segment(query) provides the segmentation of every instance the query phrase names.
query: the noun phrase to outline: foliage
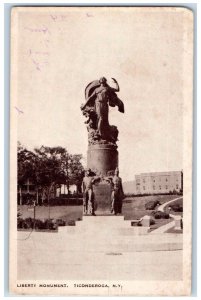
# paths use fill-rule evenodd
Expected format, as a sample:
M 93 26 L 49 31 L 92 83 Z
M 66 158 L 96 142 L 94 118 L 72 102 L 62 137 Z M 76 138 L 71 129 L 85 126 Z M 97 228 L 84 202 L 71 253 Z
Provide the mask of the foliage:
M 171 204 L 168 206 L 172 208 L 171 209 L 175 212 L 183 212 L 183 205 L 179 204 Z
M 32 218 L 25 218 L 27 219 L 18 218 L 17 227 L 19 229 L 33 229 L 35 228 L 37 230 L 55 230 L 59 227 L 57 226 L 65 226 L 66 224 L 66 222 L 64 220 L 60 219 L 47 219 L 45 220 L 35 219 L 35 226 L 34 223 L 34 219 Z
M 150 201 L 145 204 L 146 211 L 147 210 L 154 210 L 158 204 L 159 206 L 160 204 L 161 203 L 157 200 L 152 200 L 154 201 Z
M 37 193 L 40 193 L 43 201 L 49 202 L 51 195 L 55 195 L 56 188 L 62 184 L 66 184 L 69 191 L 70 184 L 76 184 L 78 191 L 81 189 L 81 185 L 83 177 L 83 173 L 84 169 L 81 162 L 82 158 L 82 155 L 75 154 L 73 155 L 68 153 L 67 149 L 60 147 L 49 147 L 43 146 L 39 148 L 35 148 L 34 151 L 30 151 L 25 148 L 19 143 L 18 146 L 18 183 L 19 187 L 26 183 L 28 178 L 36 187 Z
M 154 219 L 152 217 L 150 220 L 150 225 L 154 225 L 156 223 Z
M 69 220 L 68 222 L 68 226 L 75 226 L 75 220 Z
M 57 219 L 56 222 L 58 226 L 65 226 L 66 224 L 66 222 L 62 219 Z
M 161 211 L 156 211 L 152 212 L 152 214 L 153 215 L 155 219 L 169 219 L 169 214 Z
M 27 179 L 28 178 L 32 180 L 34 183 L 36 180 L 37 161 L 37 156 L 33 152 L 28 150 L 25 148 L 23 148 L 19 143 L 18 146 L 18 150 L 17 161 L 18 169 L 17 167 L 18 179 L 18 184 L 21 185 L 25 183 Z

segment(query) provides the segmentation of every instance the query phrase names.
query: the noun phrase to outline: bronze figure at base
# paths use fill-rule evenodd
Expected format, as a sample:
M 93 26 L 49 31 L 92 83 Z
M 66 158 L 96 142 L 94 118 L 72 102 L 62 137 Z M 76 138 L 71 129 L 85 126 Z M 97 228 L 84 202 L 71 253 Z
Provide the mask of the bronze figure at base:
M 101 177 L 99 176 L 94 176 L 94 173 L 90 169 L 86 170 L 82 185 L 83 193 L 83 215 L 95 215 L 95 211 L 97 210 L 98 214 L 106 215 L 111 214 L 116 215 L 122 213 L 122 201 L 124 197 L 122 182 L 121 178 L 119 176 L 119 172 L 118 167 L 115 171 L 114 176 Z

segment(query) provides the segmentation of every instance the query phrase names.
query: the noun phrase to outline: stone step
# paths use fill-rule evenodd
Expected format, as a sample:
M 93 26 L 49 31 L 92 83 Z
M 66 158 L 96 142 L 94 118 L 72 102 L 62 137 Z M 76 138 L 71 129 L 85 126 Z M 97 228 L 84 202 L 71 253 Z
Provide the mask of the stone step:
M 78 234 L 75 231 L 74 234 L 66 234 L 66 232 L 50 233 L 46 233 L 34 232 L 30 235 L 29 239 L 23 239 L 27 237 L 27 233 L 22 232 L 18 232 L 18 247 L 24 245 L 28 249 L 35 249 L 36 245 L 39 252 L 44 250 L 44 248 L 49 249 L 56 247 L 57 251 L 69 251 L 73 253 L 76 252 L 95 252 L 114 253 L 114 255 L 117 253 L 133 252 L 166 251 L 181 250 L 183 247 L 183 235 L 168 234 L 150 235 L 123 236 L 119 235 L 113 235 L 113 233 L 108 232 L 104 235 L 92 235 L 87 233 L 83 234 Z
M 113 228 L 120 228 L 131 227 L 131 220 L 124 220 L 124 216 L 115 216 L 111 215 L 113 216 L 83 216 L 83 217 L 82 221 L 76 221 L 76 227 L 84 227 L 88 229 L 96 227 L 97 229 L 101 227 L 106 227 L 110 229 Z
M 124 216 L 122 215 L 104 215 L 90 216 L 86 216 L 84 215 L 82 219 L 83 222 L 92 223 L 92 222 L 95 223 L 106 223 L 104 222 L 110 223 L 124 221 Z
M 65 232 L 71 234 L 84 235 L 86 234 L 91 236 L 116 235 L 114 236 L 121 235 L 119 236 L 126 235 L 138 235 L 147 234 L 149 229 L 149 227 L 134 226 L 131 226 L 131 220 L 124 220 L 124 216 L 121 215 L 117 216 L 107 216 L 103 215 L 105 216 L 83 216 L 83 219 L 80 221 L 76 221 L 76 225 L 74 226 L 69 226 L 59 227 L 59 232 Z
M 110 235 L 115 236 L 119 235 L 121 236 L 140 235 L 147 234 L 149 230 L 149 228 L 147 227 L 129 226 L 129 224 L 118 225 L 117 227 L 110 227 L 103 225 L 94 226 L 89 228 L 90 227 L 85 225 L 73 226 L 63 226 L 59 227 L 58 231 L 61 232 L 70 234 L 74 234 L 78 236 L 81 235 L 94 236 L 98 237 L 99 236 L 104 236 Z
M 134 226 L 131 226 L 131 221 L 127 221 L 113 222 L 109 223 L 109 222 L 100 223 L 102 222 L 87 222 L 77 221 L 75 227 L 77 228 L 81 228 L 81 227 L 86 229 L 89 230 L 93 228 L 97 228 L 97 230 L 101 228 L 115 229 L 120 228 L 129 228 Z

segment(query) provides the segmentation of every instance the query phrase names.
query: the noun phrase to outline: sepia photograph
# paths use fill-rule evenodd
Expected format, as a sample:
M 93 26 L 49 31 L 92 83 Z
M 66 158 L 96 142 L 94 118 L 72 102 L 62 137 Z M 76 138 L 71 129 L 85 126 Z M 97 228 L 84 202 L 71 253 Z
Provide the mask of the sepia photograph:
M 107 6 L 71 7 L 21 7 L 12 7 L 11 17 L 10 134 L 10 173 L 9 286 L 11 295 L 55 296 L 189 296 L 191 292 L 192 169 L 193 50 L 193 12 L 186 7 L 111 7 Z

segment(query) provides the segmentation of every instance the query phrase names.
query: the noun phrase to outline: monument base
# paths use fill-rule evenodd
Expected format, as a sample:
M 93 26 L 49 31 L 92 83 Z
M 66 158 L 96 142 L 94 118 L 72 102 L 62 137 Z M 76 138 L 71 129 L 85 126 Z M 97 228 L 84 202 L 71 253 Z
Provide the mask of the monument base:
M 90 235 L 91 236 L 90 240 L 92 240 L 94 236 L 97 244 L 99 240 L 103 242 L 106 248 L 109 241 L 116 243 L 117 240 L 122 241 L 122 237 L 129 237 L 135 235 L 147 235 L 149 231 L 149 227 L 135 226 L 131 226 L 131 220 L 124 220 L 124 216 L 120 215 L 116 216 L 112 215 L 106 215 L 104 216 L 98 215 L 94 216 L 83 216 L 82 221 L 76 221 L 76 226 L 67 226 L 59 227 L 59 232 L 67 232 L 70 234 L 74 234 L 87 235 L 89 239 Z
M 87 167 L 89 168 L 98 175 L 111 175 L 118 166 L 118 154 L 117 147 L 113 145 L 109 144 L 96 144 L 94 145 L 90 145 L 88 146 L 87 157 Z
M 94 190 L 95 202 L 94 204 L 95 212 L 96 215 L 111 215 L 111 192 L 112 194 L 111 186 L 109 183 L 101 182 L 100 183 L 94 186 Z

